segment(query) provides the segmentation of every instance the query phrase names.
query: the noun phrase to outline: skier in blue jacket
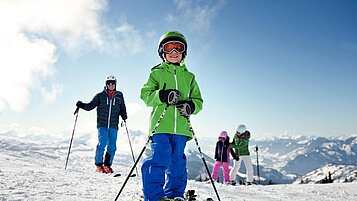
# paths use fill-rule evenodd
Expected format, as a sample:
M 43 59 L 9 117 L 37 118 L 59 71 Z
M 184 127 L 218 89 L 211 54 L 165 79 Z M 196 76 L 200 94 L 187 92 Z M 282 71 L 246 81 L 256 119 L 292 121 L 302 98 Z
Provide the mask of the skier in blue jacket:
M 103 91 L 95 95 L 91 102 L 87 103 L 83 103 L 82 101 L 77 101 L 76 106 L 87 111 L 97 108 L 97 119 L 98 139 L 98 143 L 96 148 L 95 163 L 97 167 L 96 172 L 103 173 L 113 173 L 113 169 L 111 167 L 115 153 L 116 149 L 117 131 L 118 133 L 119 115 L 124 120 L 128 119 L 127 118 L 126 108 L 123 95 L 121 92 L 116 90 L 116 85 L 117 81 L 115 76 L 111 75 L 106 77 L 105 82 L 105 86 Z M 103 156 L 106 148 L 105 158 L 103 163 Z

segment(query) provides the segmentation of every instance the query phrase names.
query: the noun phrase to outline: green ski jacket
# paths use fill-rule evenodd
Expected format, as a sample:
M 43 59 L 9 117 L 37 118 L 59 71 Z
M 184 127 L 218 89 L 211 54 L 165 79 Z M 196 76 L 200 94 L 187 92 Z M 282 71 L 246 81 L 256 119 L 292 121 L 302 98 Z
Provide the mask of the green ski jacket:
M 237 134 L 234 135 L 233 142 L 233 143 L 229 145 L 231 146 L 229 147 L 234 148 L 235 153 L 237 156 L 241 156 L 250 155 L 249 148 L 250 133 L 251 132 L 247 131 L 246 132 L 238 136 Z
M 163 87 L 166 82 L 166 89 L 175 89 L 181 92 L 180 100 L 192 100 L 195 106 L 193 114 L 197 114 L 203 108 L 203 102 L 199 88 L 193 73 L 189 72 L 184 63 L 180 66 L 162 62 L 162 63 L 152 68 L 148 79 L 141 90 L 141 99 L 149 106 L 153 107 L 150 118 L 149 137 L 155 125 L 167 104 L 162 102 L 161 103 L 159 96 L 159 92 Z M 188 141 L 192 139 L 192 134 L 186 118 L 180 115 L 175 106 L 169 106 L 166 113 L 160 123 L 154 134 L 160 133 L 184 135 L 188 137 Z

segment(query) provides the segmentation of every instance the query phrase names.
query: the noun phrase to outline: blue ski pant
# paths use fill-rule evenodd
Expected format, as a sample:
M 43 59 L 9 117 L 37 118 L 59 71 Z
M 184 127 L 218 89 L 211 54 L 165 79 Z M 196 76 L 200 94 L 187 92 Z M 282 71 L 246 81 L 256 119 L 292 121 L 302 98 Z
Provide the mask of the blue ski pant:
M 111 128 L 102 127 L 98 128 L 98 143 L 96 148 L 95 163 L 96 165 L 100 165 L 103 164 L 103 156 L 106 148 L 106 163 L 109 163 L 104 165 L 111 165 L 115 154 L 116 148 L 117 135 L 118 129 L 114 128 Z
M 184 151 L 188 137 L 182 135 L 168 134 L 155 134 L 152 136 L 153 142 L 151 143 L 152 155 L 144 160 L 141 169 L 142 173 L 143 189 L 145 201 L 156 201 L 165 196 L 169 198 L 180 197 L 184 197 L 184 193 L 187 183 L 187 179 L 186 158 Z M 166 180 L 164 179 L 166 174 Z

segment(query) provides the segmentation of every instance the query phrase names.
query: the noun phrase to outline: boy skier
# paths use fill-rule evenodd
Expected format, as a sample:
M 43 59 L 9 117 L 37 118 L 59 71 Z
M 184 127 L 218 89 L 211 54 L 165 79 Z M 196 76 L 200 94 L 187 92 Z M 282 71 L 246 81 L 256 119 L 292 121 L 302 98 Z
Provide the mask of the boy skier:
M 187 42 L 184 35 L 176 31 L 171 31 L 162 35 L 159 40 L 158 49 L 158 53 L 163 61 L 158 65 L 152 68 L 149 78 L 141 90 L 141 99 L 149 106 L 153 107 L 150 118 L 150 135 L 164 109 L 166 111 L 153 135 L 149 136 L 152 141 L 151 145 L 152 155 L 144 160 L 142 167 L 142 177 L 144 197 L 146 201 L 184 200 L 184 194 L 187 182 L 186 159 L 184 152 L 187 141 L 192 139 L 192 135 L 187 119 L 192 114 L 197 114 L 202 108 L 203 102 L 199 88 L 193 73 L 189 72 L 184 62 L 187 52 Z

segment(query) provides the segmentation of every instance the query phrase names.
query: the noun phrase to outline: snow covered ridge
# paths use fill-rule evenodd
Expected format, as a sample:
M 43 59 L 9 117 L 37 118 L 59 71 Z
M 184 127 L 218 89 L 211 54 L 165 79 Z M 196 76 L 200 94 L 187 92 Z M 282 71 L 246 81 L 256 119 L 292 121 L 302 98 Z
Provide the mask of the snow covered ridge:
M 69 140 L 59 141 L 48 139 L 44 140 L 19 137 L 0 133 L 0 201 L 7 201 L 21 200 L 38 201 L 47 200 L 66 201 L 70 200 L 77 201 L 114 200 L 124 181 L 127 173 L 133 164 L 131 156 L 129 152 L 119 151 L 113 165 L 114 170 L 123 174 L 123 177 L 112 177 L 111 175 L 99 174 L 94 172 L 95 168 L 93 162 L 94 146 L 86 141 L 84 137 L 78 136 L 73 144 L 68 166 L 66 171 L 64 170 L 65 160 L 67 153 Z M 273 185 L 229 186 L 222 184 L 216 184 L 217 189 L 222 201 L 230 201 L 243 200 L 247 201 L 276 200 L 308 200 L 312 201 L 329 200 L 357 200 L 357 182 L 352 183 L 335 183 L 323 185 L 317 184 L 293 185 L 295 184 Z M 130 179 L 122 194 L 118 199 L 122 201 L 134 200 L 133 196 L 138 195 L 142 195 L 141 186 L 141 177 L 135 177 Z M 206 182 L 197 182 L 189 179 L 187 189 L 195 189 L 198 195 L 198 200 L 201 201 L 208 197 L 216 198 L 211 184 Z M 200 143 L 201 147 L 206 147 L 205 140 L 200 138 Z M 194 149 L 188 149 L 189 154 L 195 154 L 196 147 L 193 146 Z M 120 144 L 123 148 L 124 144 L 125 134 L 120 141 Z M 138 143 L 142 149 L 143 144 L 137 139 L 132 140 Z M 208 151 L 204 157 L 211 157 Z M 197 167 L 204 166 L 201 164 L 197 163 Z
M 257 144 L 260 148 L 261 162 L 262 166 L 268 166 L 278 170 L 287 174 L 292 174 L 297 176 L 301 176 L 311 171 L 329 164 L 344 165 L 357 165 L 357 135 L 352 136 L 348 136 L 335 138 L 313 137 L 286 138 L 277 138 L 266 140 L 252 140 L 251 145 Z
M 335 183 L 343 183 L 352 182 L 357 183 L 357 166 L 355 165 L 335 165 L 329 164 L 327 165 L 312 171 L 301 177 L 297 179 L 294 183 L 295 184 L 322 183 L 326 180 L 329 179 L 329 175 L 331 175 L 332 182 Z
M 263 184 L 273 183 L 274 184 L 286 184 L 295 182 L 295 180 L 299 181 L 302 176 L 330 164 L 340 165 L 340 167 L 356 167 L 357 163 L 357 135 L 348 136 L 333 138 L 302 136 L 287 136 L 267 138 L 255 140 L 253 137 L 250 143 L 250 153 L 252 158 L 254 174 L 256 179 L 257 172 L 256 161 L 257 161 L 255 147 L 257 144 L 258 148 L 260 171 L 260 176 Z M 203 138 L 199 140 L 202 149 L 207 156 L 204 156 L 210 165 L 215 161 L 212 159 L 214 152 L 214 146 L 216 139 Z M 200 159 L 197 155 L 196 159 L 188 157 L 189 165 L 193 159 L 194 169 L 190 172 L 189 166 L 189 176 L 198 176 L 198 179 L 202 177 L 199 172 L 204 170 L 196 168 L 200 163 Z M 242 176 L 237 178 L 244 181 L 245 175 L 245 168 L 241 167 L 240 172 Z M 196 145 L 189 143 L 188 146 L 191 152 L 196 153 Z M 345 181 L 350 181 L 350 178 Z

